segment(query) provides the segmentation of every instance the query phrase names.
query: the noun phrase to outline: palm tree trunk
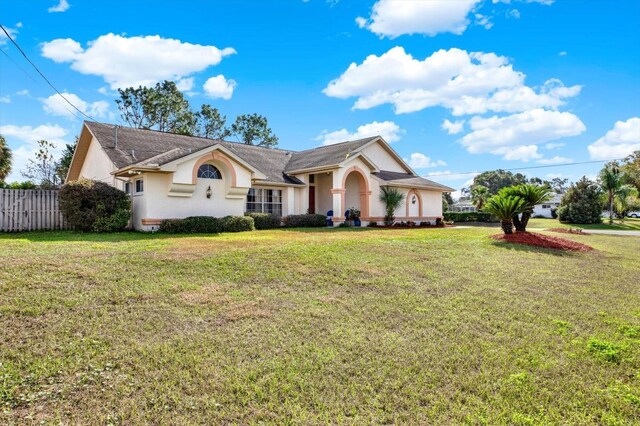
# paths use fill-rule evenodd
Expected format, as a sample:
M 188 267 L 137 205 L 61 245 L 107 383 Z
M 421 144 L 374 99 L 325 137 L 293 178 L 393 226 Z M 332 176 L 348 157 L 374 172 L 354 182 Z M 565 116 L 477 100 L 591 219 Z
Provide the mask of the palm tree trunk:
M 612 191 L 609 191 L 609 223 L 610 225 L 613 224 L 613 216 L 612 218 L 613 212 L 613 195 Z
M 526 225 L 524 225 L 517 213 L 513 217 L 512 222 L 515 227 L 516 231 L 521 232 L 525 232 L 526 230 Z M 524 217 L 524 212 L 523 214 L 523 219 Z
M 521 222 L 521 228 L 522 226 L 521 232 L 526 232 L 526 228 L 528 224 L 528 222 L 531 216 L 531 212 L 527 211 L 526 211 L 522 213 Z
M 512 220 L 502 220 L 501 223 L 501 227 L 505 235 L 506 234 L 512 234 L 513 232 L 513 225 Z

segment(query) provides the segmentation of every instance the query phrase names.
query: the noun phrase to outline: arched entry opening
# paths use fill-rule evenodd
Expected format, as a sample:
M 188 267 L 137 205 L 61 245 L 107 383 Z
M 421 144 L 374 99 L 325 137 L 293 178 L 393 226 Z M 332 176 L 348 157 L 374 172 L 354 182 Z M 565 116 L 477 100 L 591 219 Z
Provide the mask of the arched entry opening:
M 422 199 L 419 191 L 413 189 L 408 192 L 406 199 L 406 216 L 410 218 L 417 218 L 422 217 L 422 209 L 423 211 L 422 203 Z
M 352 207 L 359 209 L 361 213 L 361 218 L 369 218 L 369 201 L 371 193 L 366 175 L 361 169 L 356 166 L 352 166 L 344 175 L 343 182 L 344 193 L 342 202 L 343 214 L 348 209 Z

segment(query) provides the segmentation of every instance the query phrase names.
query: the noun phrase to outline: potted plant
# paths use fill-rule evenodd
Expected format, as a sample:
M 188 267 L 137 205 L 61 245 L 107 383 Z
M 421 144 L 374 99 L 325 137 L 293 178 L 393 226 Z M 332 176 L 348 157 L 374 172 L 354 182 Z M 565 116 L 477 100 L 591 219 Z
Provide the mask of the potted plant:
M 348 220 L 353 222 L 353 225 L 357 227 L 361 227 L 360 214 L 361 214 L 360 210 L 354 207 L 350 207 L 348 211 Z

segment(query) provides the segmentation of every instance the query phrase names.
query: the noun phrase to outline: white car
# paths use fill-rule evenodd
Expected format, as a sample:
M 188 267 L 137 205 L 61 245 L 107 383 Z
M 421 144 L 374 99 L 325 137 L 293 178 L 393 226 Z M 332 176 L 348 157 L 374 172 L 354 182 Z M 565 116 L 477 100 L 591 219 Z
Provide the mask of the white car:
M 631 211 L 633 212 L 628 212 L 627 215 L 629 217 L 636 218 L 640 218 L 640 211 Z

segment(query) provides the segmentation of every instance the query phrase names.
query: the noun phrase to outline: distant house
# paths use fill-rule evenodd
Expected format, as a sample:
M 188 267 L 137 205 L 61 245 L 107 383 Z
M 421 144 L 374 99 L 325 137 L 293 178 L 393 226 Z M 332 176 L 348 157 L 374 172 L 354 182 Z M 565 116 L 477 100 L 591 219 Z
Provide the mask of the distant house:
M 454 189 L 418 176 L 381 137 L 371 137 L 297 152 L 278 149 L 271 149 L 238 143 L 89 122 L 85 121 L 67 178 L 67 182 L 85 178 L 104 181 L 132 195 L 134 228 L 141 230 L 155 230 L 162 219 L 203 215 L 212 216 L 241 215 L 247 212 L 264 212 L 283 217 L 294 214 L 334 212 L 334 225 L 344 221 L 344 212 L 351 207 L 360 209 L 363 226 L 372 221 L 382 221 L 385 214 L 384 206 L 378 199 L 382 185 L 394 187 L 406 195 L 404 204 L 396 210 L 395 215 L 398 221 L 433 221 L 442 215 L 442 194 Z
M 477 208 L 471 201 L 467 200 L 461 200 L 449 206 L 449 211 L 454 212 L 476 212 Z
M 552 218 L 552 210 L 557 209 L 560 205 L 561 200 L 563 195 L 561 194 L 554 194 L 551 200 L 543 204 L 539 204 L 535 205 L 532 216 L 535 217 L 539 217 Z

